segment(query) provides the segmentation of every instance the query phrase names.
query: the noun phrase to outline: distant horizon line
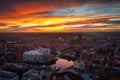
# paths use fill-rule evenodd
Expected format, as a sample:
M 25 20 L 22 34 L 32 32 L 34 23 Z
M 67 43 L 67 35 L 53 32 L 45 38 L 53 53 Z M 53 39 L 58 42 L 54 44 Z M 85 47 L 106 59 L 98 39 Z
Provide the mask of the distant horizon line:
M 72 32 L 0 32 L 0 34 L 3 33 L 90 33 L 88 32 L 92 33 L 96 33 L 107 32 L 120 32 L 120 31 L 86 31 L 74 32 L 70 31 Z

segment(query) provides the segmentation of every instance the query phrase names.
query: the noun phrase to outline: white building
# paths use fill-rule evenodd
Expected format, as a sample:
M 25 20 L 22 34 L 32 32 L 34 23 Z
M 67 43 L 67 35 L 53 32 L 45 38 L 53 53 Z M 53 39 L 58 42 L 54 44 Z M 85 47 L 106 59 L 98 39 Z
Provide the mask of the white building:
M 17 74 L 12 72 L 4 71 L 0 70 L 0 80 L 19 80 L 19 78 Z
M 23 61 L 31 61 L 32 62 L 37 61 L 41 61 L 46 57 L 50 55 L 50 50 L 45 48 L 37 48 L 37 49 L 24 52 L 23 55 Z

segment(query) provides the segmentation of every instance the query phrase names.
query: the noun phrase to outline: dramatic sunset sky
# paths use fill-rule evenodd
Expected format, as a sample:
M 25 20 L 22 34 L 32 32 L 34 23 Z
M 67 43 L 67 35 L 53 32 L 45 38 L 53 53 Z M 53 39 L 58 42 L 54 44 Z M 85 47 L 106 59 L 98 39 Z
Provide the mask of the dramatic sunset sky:
M 75 32 L 94 31 L 120 31 L 120 0 L 0 0 L 0 32 Z

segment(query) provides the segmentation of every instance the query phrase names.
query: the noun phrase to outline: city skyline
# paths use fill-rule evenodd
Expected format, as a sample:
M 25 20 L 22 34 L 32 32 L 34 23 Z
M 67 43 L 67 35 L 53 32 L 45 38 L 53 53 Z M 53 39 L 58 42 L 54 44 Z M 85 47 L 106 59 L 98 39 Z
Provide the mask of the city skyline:
M 118 0 L 110 0 L 112 1 L 106 0 L 101 0 L 103 1 L 95 0 L 52 0 L 19 0 L 21 1 L 15 0 L 1 0 L 0 3 L 0 32 L 84 32 L 107 31 L 120 31 L 120 1 Z

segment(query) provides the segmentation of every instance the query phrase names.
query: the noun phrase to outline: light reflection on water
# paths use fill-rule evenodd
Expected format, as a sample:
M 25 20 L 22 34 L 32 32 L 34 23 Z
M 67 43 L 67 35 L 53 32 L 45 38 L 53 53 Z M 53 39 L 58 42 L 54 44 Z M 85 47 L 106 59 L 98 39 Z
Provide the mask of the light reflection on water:
M 69 61 L 65 59 L 59 58 L 58 59 L 54 65 L 51 66 L 58 66 L 62 69 L 64 69 L 69 67 L 73 65 L 73 61 Z

